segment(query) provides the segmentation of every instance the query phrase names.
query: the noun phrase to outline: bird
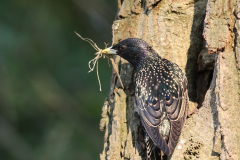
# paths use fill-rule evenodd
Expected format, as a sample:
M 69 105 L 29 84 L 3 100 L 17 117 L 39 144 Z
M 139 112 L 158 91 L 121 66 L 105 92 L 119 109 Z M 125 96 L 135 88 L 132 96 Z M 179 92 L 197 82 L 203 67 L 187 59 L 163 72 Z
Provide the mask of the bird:
M 188 84 L 186 77 L 178 65 L 162 57 L 154 50 L 152 46 L 142 39 L 136 38 L 129 38 L 119 42 L 119 43 L 103 50 L 103 54 L 115 54 L 125 59 L 133 66 L 135 73 L 135 100 L 145 134 L 145 139 L 147 151 L 147 155 L 149 159 L 153 159 L 161 155 L 160 149 L 166 156 L 173 154 L 182 131 L 186 119 L 188 108 Z

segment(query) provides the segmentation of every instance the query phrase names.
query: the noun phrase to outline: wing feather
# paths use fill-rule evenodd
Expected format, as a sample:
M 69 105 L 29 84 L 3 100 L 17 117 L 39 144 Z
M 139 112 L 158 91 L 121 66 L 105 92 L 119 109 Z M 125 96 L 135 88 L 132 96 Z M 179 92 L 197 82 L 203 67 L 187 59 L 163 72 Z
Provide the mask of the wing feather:
M 179 138 L 186 118 L 186 114 L 188 105 L 187 80 L 178 66 L 174 64 L 167 60 L 163 60 L 164 67 L 160 67 L 160 71 L 156 72 L 155 73 L 154 68 L 149 68 L 148 72 L 151 74 L 145 79 L 140 81 L 136 80 L 136 84 L 135 97 L 136 103 L 139 109 L 141 120 L 144 127 L 150 137 L 156 146 L 158 146 L 164 153 L 168 155 L 172 154 L 177 144 Z M 167 116 L 171 124 L 169 137 L 168 139 L 168 143 L 166 142 L 161 134 L 159 129 L 162 124 L 163 118 L 165 116 Z M 165 72 L 174 73 L 171 77 L 170 75 Z

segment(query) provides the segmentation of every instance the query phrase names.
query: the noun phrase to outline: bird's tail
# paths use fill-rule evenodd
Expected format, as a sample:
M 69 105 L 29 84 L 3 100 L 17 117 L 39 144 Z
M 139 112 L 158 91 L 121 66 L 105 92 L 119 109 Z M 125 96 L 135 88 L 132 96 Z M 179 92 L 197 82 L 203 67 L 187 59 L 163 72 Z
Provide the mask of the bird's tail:
M 145 140 L 147 152 L 147 160 L 167 160 L 167 155 L 164 154 L 161 150 L 161 149 L 156 146 L 146 132 L 145 136 Z

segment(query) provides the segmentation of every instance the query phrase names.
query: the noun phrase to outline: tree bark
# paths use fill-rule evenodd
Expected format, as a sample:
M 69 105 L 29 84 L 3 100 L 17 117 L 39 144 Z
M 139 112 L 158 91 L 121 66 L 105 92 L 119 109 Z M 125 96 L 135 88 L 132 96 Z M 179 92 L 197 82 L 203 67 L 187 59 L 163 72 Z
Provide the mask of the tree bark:
M 132 37 L 140 38 L 150 43 L 159 55 L 177 64 L 185 73 L 188 79 L 190 100 L 188 117 L 178 144 L 173 154 L 169 159 L 177 160 L 182 159 L 219 159 L 223 160 L 228 159 L 240 159 L 240 92 L 240 0 L 184 0 L 118 0 L 119 9 L 116 20 L 113 24 L 113 43 L 115 44 L 124 39 Z M 125 60 L 116 55 L 115 60 L 118 65 L 124 86 L 124 90 L 121 86 L 114 70 L 112 76 L 111 87 L 109 95 L 106 99 L 103 107 L 102 118 L 100 124 L 100 129 L 105 131 L 103 152 L 100 155 L 101 160 L 108 159 L 142 159 L 146 158 L 146 151 L 143 134 L 143 131 L 134 97 L 134 75 L 132 66 Z

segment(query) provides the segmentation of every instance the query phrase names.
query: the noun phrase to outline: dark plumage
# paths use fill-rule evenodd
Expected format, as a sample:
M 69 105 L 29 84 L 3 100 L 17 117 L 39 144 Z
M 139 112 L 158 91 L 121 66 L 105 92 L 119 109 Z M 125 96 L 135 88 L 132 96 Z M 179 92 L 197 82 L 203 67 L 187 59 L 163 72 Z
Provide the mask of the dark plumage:
M 147 140 L 148 151 L 152 152 L 154 148 L 153 147 L 152 142 L 167 155 L 172 154 L 177 144 L 186 118 L 188 106 L 188 99 L 187 80 L 180 68 L 175 64 L 159 56 L 147 42 L 137 38 L 130 38 L 120 42 L 109 49 L 109 54 L 117 54 L 131 63 L 135 71 L 135 99 L 138 107 L 141 120 L 147 134 L 146 138 Z

